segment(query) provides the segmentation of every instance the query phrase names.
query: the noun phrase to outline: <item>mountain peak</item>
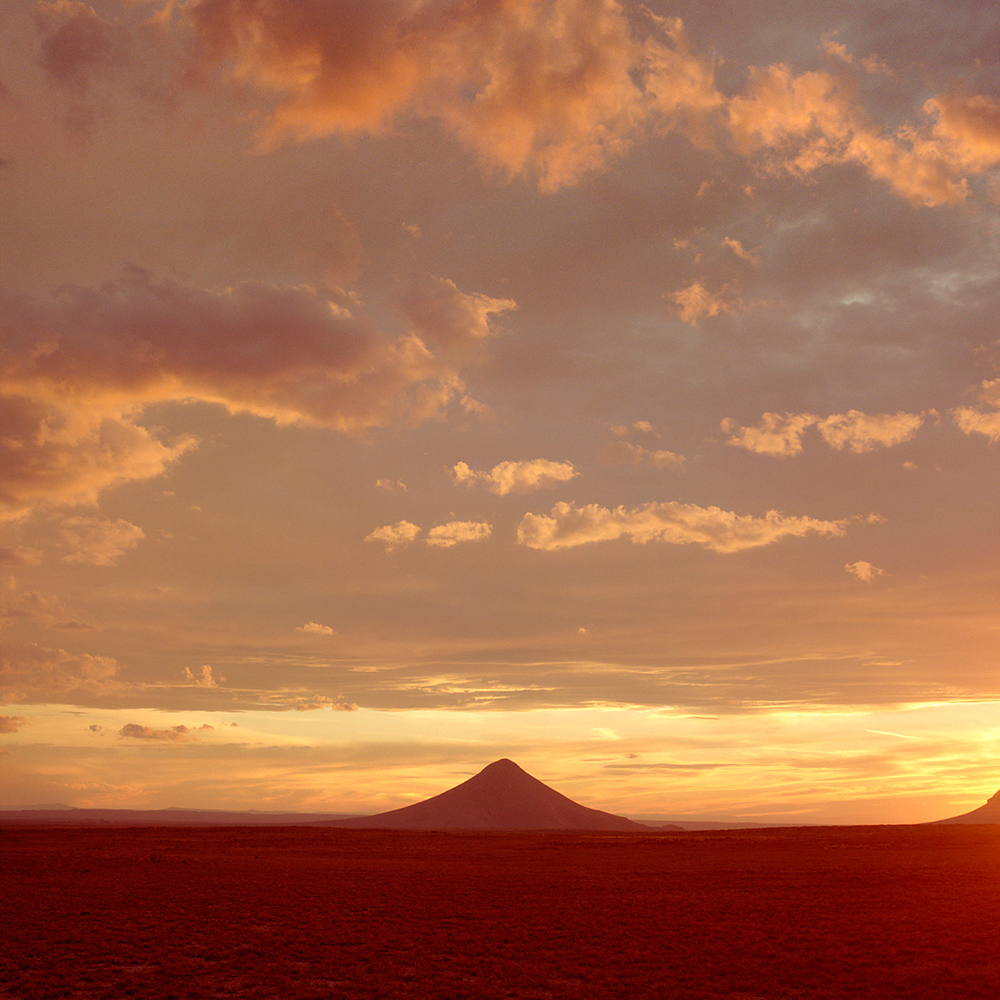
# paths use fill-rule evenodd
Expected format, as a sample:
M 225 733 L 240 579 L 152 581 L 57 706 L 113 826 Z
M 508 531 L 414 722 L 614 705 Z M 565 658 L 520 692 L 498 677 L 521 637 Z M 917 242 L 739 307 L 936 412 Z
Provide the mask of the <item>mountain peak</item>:
M 504 770 L 525 773 L 522 768 L 513 761 L 508 758 L 501 758 L 485 766 L 480 773 L 493 770 L 500 771 Z
M 534 777 L 508 758 L 500 758 L 457 786 L 421 802 L 369 817 L 361 817 L 324 824 L 362 828 L 423 829 L 499 829 L 640 831 L 648 828 L 626 818 L 580 805 Z

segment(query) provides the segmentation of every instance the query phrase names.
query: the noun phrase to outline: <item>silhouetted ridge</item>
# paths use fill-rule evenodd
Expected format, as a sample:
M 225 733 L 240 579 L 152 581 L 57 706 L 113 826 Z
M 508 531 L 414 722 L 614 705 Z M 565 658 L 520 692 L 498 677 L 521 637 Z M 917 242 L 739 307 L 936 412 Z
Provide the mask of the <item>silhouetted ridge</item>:
M 947 819 L 936 821 L 937 824 L 979 824 L 1000 823 L 1000 790 L 991 796 L 984 805 L 968 813 Z
M 508 830 L 547 829 L 621 831 L 637 831 L 649 828 L 626 818 L 580 805 L 527 773 L 514 762 L 505 758 L 490 764 L 477 774 L 457 786 L 421 802 L 372 816 L 323 823 L 343 827 L 399 829 L 483 829 Z

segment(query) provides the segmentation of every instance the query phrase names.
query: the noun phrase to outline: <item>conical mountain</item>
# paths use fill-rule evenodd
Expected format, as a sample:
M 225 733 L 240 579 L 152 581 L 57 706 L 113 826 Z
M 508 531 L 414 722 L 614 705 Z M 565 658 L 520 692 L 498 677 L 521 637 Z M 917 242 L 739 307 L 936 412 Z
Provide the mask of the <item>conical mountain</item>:
M 650 829 L 626 818 L 580 805 L 527 773 L 514 762 L 506 758 L 491 763 L 476 775 L 455 787 L 421 802 L 372 816 L 326 822 L 322 825 L 357 828 L 403 829 L 569 830 L 582 830 L 634 832 Z
M 1000 823 L 1000 790 L 987 800 L 986 804 L 970 812 L 944 820 L 936 821 L 937 824 L 983 824 Z

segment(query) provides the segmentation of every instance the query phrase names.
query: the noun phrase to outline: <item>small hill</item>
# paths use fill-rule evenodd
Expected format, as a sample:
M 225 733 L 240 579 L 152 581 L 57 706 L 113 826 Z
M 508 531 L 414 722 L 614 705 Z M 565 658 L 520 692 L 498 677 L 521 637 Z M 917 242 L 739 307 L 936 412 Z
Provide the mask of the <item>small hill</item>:
M 650 828 L 623 817 L 580 805 L 532 776 L 509 759 L 501 759 L 490 764 L 472 778 L 444 792 L 418 803 L 371 816 L 324 822 L 320 825 L 354 828 L 399 829 L 569 830 L 584 830 L 618 832 L 653 832 Z
M 938 824 L 981 824 L 1000 823 L 1000 790 L 988 799 L 984 805 L 968 813 L 935 822 Z

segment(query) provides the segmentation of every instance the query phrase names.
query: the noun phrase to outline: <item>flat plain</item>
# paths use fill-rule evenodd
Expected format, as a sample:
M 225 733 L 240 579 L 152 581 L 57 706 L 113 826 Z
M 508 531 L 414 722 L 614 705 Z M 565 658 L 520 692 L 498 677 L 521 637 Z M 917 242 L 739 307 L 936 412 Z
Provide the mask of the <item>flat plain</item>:
M 0 827 L 0 996 L 15 998 L 147 998 L 151 1000 L 406 998 L 731 1000 L 904 998 L 994 1000 L 1000 997 L 1000 825 L 830 827 L 648 834 L 420 832 L 271 827 L 242 828 Z

